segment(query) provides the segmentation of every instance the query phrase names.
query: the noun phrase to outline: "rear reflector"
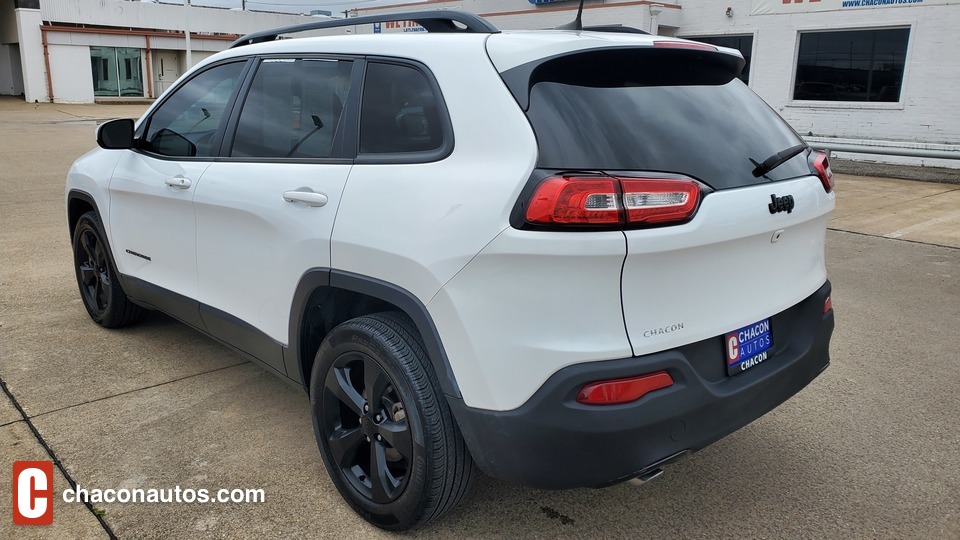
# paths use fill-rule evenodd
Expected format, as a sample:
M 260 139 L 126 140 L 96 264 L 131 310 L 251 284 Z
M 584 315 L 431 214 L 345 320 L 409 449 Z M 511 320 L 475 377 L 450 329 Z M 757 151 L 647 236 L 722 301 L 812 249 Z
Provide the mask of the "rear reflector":
M 656 47 L 664 48 L 685 49 L 716 51 L 719 50 L 715 47 L 707 44 L 701 43 L 682 41 L 656 41 L 652 44 Z
M 671 386 L 674 382 L 671 376 L 665 370 L 640 376 L 594 382 L 583 387 L 577 397 L 577 402 L 590 405 L 610 405 L 626 403 L 634 401 L 653 391 Z
M 542 225 L 581 225 L 593 226 L 652 225 L 677 223 L 689 220 L 696 212 L 700 198 L 700 185 L 689 178 L 652 178 L 610 177 L 597 175 L 550 177 L 540 183 L 529 201 L 525 216 L 527 223 Z
M 829 164 L 828 158 L 825 152 L 821 151 L 818 151 L 814 153 L 813 166 L 826 192 L 831 192 L 835 184 L 832 171 Z
M 823 312 L 825 314 L 832 310 L 832 300 L 831 296 L 828 296 L 825 301 L 824 303 Z

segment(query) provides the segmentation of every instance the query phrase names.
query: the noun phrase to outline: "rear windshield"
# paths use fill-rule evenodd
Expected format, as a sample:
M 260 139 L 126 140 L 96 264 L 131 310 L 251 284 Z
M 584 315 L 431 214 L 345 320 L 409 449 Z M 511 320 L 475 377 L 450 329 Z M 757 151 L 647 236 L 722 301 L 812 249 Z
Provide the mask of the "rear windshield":
M 539 168 L 669 172 L 687 174 L 718 190 L 766 182 L 753 176 L 752 159 L 760 163 L 772 155 L 802 142 L 797 133 L 735 76 L 738 69 L 709 61 L 720 54 L 683 51 L 651 51 L 647 52 L 623 51 L 601 55 L 580 54 L 549 61 L 531 72 L 528 116 L 537 136 L 540 151 Z M 773 181 L 811 174 L 804 152 L 766 175 Z

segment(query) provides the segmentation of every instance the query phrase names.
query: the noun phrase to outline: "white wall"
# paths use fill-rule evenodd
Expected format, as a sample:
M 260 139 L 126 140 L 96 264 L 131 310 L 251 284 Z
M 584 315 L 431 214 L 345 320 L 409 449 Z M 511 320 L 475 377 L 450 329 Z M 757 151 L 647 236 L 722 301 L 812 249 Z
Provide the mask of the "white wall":
M 552 28 L 569 23 L 575 19 L 577 7 L 576 3 L 565 3 L 548 10 L 540 10 L 518 14 L 504 15 L 492 15 L 485 17 L 497 27 L 504 30 L 521 29 L 541 29 Z M 647 29 L 649 25 L 649 13 L 647 5 L 616 6 L 616 3 L 589 8 L 584 10 L 582 20 L 585 26 L 615 24 Z M 518 3 L 515 7 L 535 7 L 529 4 L 522 6 Z
M 188 23 L 192 32 L 245 33 L 317 20 L 317 18 L 297 15 L 243 11 L 196 7 L 189 7 L 189 20 L 184 16 L 185 8 L 181 5 L 158 4 L 113 0 L 41 0 L 41 7 L 44 21 L 90 24 L 131 28 L 143 28 L 185 31 Z
M 839 138 L 854 144 L 875 141 L 889 141 L 891 146 L 906 146 L 924 149 L 960 149 L 960 63 L 955 56 L 960 47 L 960 5 L 926 6 L 915 4 L 841 11 L 803 12 L 804 4 L 793 5 L 800 12 L 789 14 L 751 15 L 751 0 L 684 0 L 681 9 L 671 8 L 668 1 L 659 17 L 661 35 L 706 36 L 733 34 L 752 34 L 755 39 L 749 85 L 802 134 L 814 138 Z M 816 104 L 792 99 L 800 32 L 883 27 L 910 27 L 911 31 L 900 103 L 859 103 L 823 102 Z M 461 9 L 486 16 L 497 28 L 506 29 L 553 27 L 573 19 L 576 2 L 563 2 L 533 6 L 520 0 L 460 0 L 358 10 L 359 15 L 433 9 Z M 607 1 L 601 7 L 585 8 L 584 25 L 619 24 L 649 29 L 649 4 L 620 5 Z M 726 15 L 727 7 L 732 8 L 732 17 Z
M 191 44 L 192 51 L 191 58 L 192 65 L 188 67 L 186 64 L 186 54 L 181 54 L 179 60 L 179 66 L 181 74 L 185 73 L 190 67 L 199 63 L 203 60 L 215 54 L 215 52 L 198 50 Z
M 127 35 L 92 33 L 84 33 L 57 31 L 47 31 L 48 43 L 53 44 L 98 46 L 146 48 L 146 38 L 141 35 Z M 218 39 L 206 39 L 198 37 L 192 37 L 191 46 L 194 52 L 201 51 L 218 52 L 227 48 L 231 42 Z M 158 36 L 150 36 L 151 49 L 185 50 L 186 46 L 184 37 L 174 37 Z
M 525 30 L 554 28 L 574 20 L 579 5 L 574 0 L 533 5 L 523 0 L 458 0 L 440 1 L 432 0 L 425 3 L 415 3 L 356 10 L 359 15 L 368 15 L 442 9 L 465 11 L 478 14 L 489 20 L 497 28 L 505 30 Z M 680 17 L 679 0 L 651 1 L 621 0 L 585 1 L 582 19 L 584 26 L 609 25 L 630 26 L 646 30 L 650 29 L 650 5 L 663 6 L 658 18 L 661 28 L 669 33 L 668 29 L 679 24 Z M 357 33 L 371 33 L 370 28 L 358 28 Z
M 40 10 L 20 8 L 15 10 L 15 16 L 18 35 L 20 39 L 19 46 L 21 64 L 23 68 L 23 90 L 26 102 L 48 102 L 49 98 L 46 85 L 46 72 L 40 27 L 42 20 L 40 14 Z
M 191 48 L 194 53 L 198 51 L 218 52 L 224 50 L 230 45 L 230 41 L 207 39 L 199 38 L 195 36 L 191 38 Z M 159 37 L 153 36 L 151 39 L 151 48 L 158 49 L 179 50 L 186 51 L 186 41 L 184 37 Z
M 67 45 L 142 48 L 146 46 L 145 36 L 90 33 L 82 33 L 47 31 L 48 44 Z
M 90 51 L 89 46 L 54 45 L 48 46 L 51 67 L 54 101 L 58 103 L 91 103 L 95 100 L 91 72 Z
M 12 25 L 5 16 L 0 18 L 0 38 L 11 33 L 29 46 L 22 54 L 29 81 L 25 81 L 27 101 L 47 101 L 45 64 L 39 27 L 42 21 L 48 23 L 86 24 L 124 28 L 184 31 L 188 28 L 193 33 L 243 34 L 255 31 L 316 21 L 317 17 L 194 7 L 185 10 L 183 6 L 112 0 L 42 0 L 39 10 L 17 10 L 19 23 L 19 11 L 31 11 L 29 24 L 19 26 L 14 22 L 12 33 L 6 27 Z M 48 52 L 55 101 L 93 102 L 94 98 L 90 73 L 89 46 L 146 48 L 146 38 L 141 35 L 120 35 L 108 33 L 88 33 L 49 31 L 47 35 L 49 45 Z M 194 64 L 227 47 L 231 41 L 194 36 L 191 40 L 192 60 Z M 185 38 L 173 34 L 169 36 L 151 36 L 151 49 L 186 50 Z M 9 86 L 17 86 L 5 74 L 4 61 L 0 56 L 0 93 L 6 93 Z M 0 0 L 0 15 L 12 9 L 12 0 Z M 148 88 L 148 78 L 153 76 L 152 69 L 144 72 L 144 89 Z M 186 71 L 186 66 L 181 66 L 181 72 Z M 145 50 L 140 57 L 145 60 Z
M 918 4 L 868 9 L 790 14 L 750 15 L 751 0 L 731 0 L 722 5 L 702 0 L 695 6 L 688 0 L 682 9 L 680 35 L 754 34 L 754 55 L 752 61 L 750 86 L 769 103 L 803 135 L 851 139 L 960 144 L 960 66 L 955 55 L 960 46 L 960 6 L 923 6 Z M 884 27 L 911 27 L 900 103 L 824 103 L 812 105 L 808 102 L 791 100 L 799 42 L 799 31 L 832 30 Z M 726 5 L 733 7 L 734 15 L 731 19 L 724 15 Z

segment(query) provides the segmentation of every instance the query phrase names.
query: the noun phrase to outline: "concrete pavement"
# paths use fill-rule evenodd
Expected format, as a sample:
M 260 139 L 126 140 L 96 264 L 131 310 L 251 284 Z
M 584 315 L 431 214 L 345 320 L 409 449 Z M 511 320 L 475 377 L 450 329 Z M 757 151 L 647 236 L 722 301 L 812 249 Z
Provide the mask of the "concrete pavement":
M 444 519 L 413 537 L 473 537 L 960 538 L 960 352 L 960 254 L 958 186 L 839 176 L 837 209 L 827 236 L 827 256 L 837 320 L 830 368 L 808 388 L 769 415 L 671 468 L 659 479 L 640 488 L 623 485 L 603 490 L 535 491 L 481 478 L 461 505 Z M 113 533 L 123 538 L 272 536 L 358 538 L 390 536 L 364 523 L 340 500 L 323 467 L 313 439 L 306 396 L 216 343 L 161 315 L 153 314 L 134 328 L 106 331 L 89 322 L 76 291 L 63 207 L 63 178 L 71 161 L 92 147 L 96 119 L 138 115 L 144 107 L 36 105 L 0 98 L 0 377 L 27 417 L 0 394 L 0 460 L 7 471 L 14 460 L 58 458 L 70 479 L 87 488 L 264 488 L 264 504 L 96 504 L 104 524 L 85 505 L 56 502 L 54 527 L 25 529 L 11 525 L 10 472 L 0 476 L 0 538 L 99 538 Z M 62 474 L 54 480 L 58 497 L 67 481 Z
M 829 224 L 833 229 L 889 238 L 960 248 L 960 184 L 930 183 L 880 178 L 838 176 L 837 205 Z

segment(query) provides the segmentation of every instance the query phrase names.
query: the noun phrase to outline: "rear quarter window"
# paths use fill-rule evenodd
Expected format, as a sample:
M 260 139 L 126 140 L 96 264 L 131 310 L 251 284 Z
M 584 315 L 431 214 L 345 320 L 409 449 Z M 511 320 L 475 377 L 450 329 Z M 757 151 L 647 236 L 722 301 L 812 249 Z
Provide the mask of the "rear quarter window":
M 410 65 L 371 62 L 367 67 L 363 90 L 360 123 L 360 154 L 415 154 L 442 151 L 447 136 L 442 113 L 442 103 L 437 94 L 435 87 L 422 71 Z

